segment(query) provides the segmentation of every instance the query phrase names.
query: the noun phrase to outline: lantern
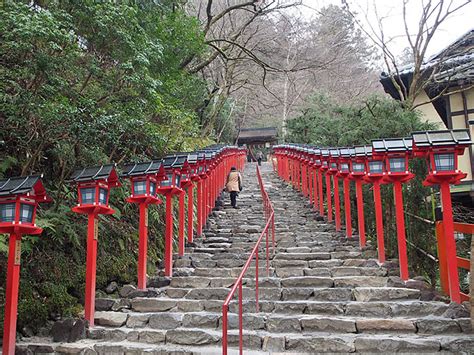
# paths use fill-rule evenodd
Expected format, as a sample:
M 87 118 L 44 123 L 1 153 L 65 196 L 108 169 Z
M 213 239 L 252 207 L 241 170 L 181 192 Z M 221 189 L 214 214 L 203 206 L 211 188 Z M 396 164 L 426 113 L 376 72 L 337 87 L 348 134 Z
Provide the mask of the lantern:
M 116 171 L 115 164 L 109 164 L 107 165 L 97 166 L 76 170 L 70 178 L 70 182 L 77 183 L 78 189 L 78 205 L 72 208 L 72 212 L 88 215 L 87 249 L 86 270 L 85 309 L 85 317 L 89 322 L 90 326 L 94 326 L 95 298 L 95 292 L 96 286 L 95 284 L 96 274 L 98 231 L 98 223 L 97 216 L 101 214 L 113 214 L 114 210 L 109 207 L 109 199 L 110 189 L 121 185 Z
M 339 170 L 339 161 L 340 153 L 338 148 L 334 148 L 329 150 L 329 156 L 330 154 L 329 163 L 329 169 L 327 173 L 330 179 L 332 175 L 334 190 L 334 197 L 335 219 L 336 231 L 340 231 L 341 229 L 340 207 L 339 186 L 338 172 Z
M 362 187 L 366 173 L 366 162 L 368 154 L 370 154 L 371 150 L 369 150 L 367 146 L 355 146 L 352 152 L 350 170 L 351 170 L 350 177 L 355 181 L 356 193 L 357 204 L 358 220 L 359 244 L 361 248 L 365 247 L 366 243 L 364 210 L 363 195 Z
M 457 259 L 456 245 L 454 237 L 454 232 L 450 185 L 458 183 L 468 175 L 458 169 L 458 156 L 463 154 L 465 149 L 471 146 L 472 142 L 467 129 L 457 129 L 455 130 L 434 131 L 416 132 L 412 133 L 413 145 L 413 151 L 416 156 L 425 157 L 427 160 L 429 171 L 423 185 L 440 185 L 443 209 L 443 217 L 444 237 L 438 240 L 438 248 L 442 248 L 446 253 L 440 254 L 440 272 L 447 269 L 448 285 L 449 294 L 453 302 L 461 303 L 462 300 L 459 288 L 459 281 Z
M 367 146 L 366 149 L 367 154 L 366 165 L 366 171 L 365 180 L 368 182 L 373 184 L 373 195 L 375 210 L 377 241 L 378 259 L 380 263 L 385 263 L 384 238 L 383 225 L 382 208 L 380 186 L 383 182 L 386 174 L 385 169 L 385 163 L 382 155 L 374 154 L 372 146 Z
M 0 233 L 9 234 L 9 249 L 7 267 L 7 279 L 5 293 L 4 324 L 3 339 L 3 354 L 10 355 L 15 354 L 17 314 L 18 295 L 20 275 L 21 249 L 21 239 L 23 234 L 36 235 L 41 234 L 42 229 L 36 226 L 35 222 L 37 207 L 39 203 L 52 201 L 47 195 L 44 187 L 42 183 L 42 175 L 35 175 L 23 177 L 13 177 L 0 180 Z
M 131 164 L 124 166 L 122 176 L 130 178 L 131 186 L 131 196 L 126 200 L 130 203 L 135 203 L 139 205 L 139 249 L 137 273 L 138 275 L 138 289 L 146 289 L 147 250 L 148 240 L 148 206 L 151 204 L 158 204 L 162 202 L 157 196 L 157 186 L 164 177 L 164 171 L 161 167 L 161 161 L 152 161 L 143 163 Z
M 400 275 L 403 280 L 407 280 L 409 276 L 408 273 L 408 266 L 406 244 L 406 238 L 403 202 L 402 183 L 407 182 L 415 176 L 409 170 L 409 158 L 412 153 L 412 138 L 393 138 L 389 139 L 372 140 L 373 155 L 378 159 L 384 159 L 386 172 L 383 182 L 392 183 L 394 192 L 396 213 L 397 236 L 400 271 Z
M 339 169 L 338 176 L 343 177 L 344 195 L 345 223 L 346 229 L 346 237 L 351 238 L 352 236 L 351 210 L 350 195 L 350 168 L 351 156 L 353 152 L 355 154 L 351 148 L 339 148 Z

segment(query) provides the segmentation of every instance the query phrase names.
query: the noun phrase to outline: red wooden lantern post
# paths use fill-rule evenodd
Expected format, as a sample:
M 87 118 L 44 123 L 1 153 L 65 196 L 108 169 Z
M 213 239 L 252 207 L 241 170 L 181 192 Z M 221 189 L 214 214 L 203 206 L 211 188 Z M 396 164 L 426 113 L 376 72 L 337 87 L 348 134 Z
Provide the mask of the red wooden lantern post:
M 313 199 L 312 197 L 313 205 L 315 210 L 318 210 L 319 203 L 318 188 L 318 173 L 319 165 L 315 162 L 317 161 L 317 157 L 315 154 L 315 150 L 316 149 L 312 148 L 309 153 L 310 155 L 310 162 L 312 170 L 312 177 L 313 183 L 312 181 L 313 189 Z
M 355 181 L 356 189 L 357 208 L 358 216 L 358 226 L 359 242 L 360 248 L 365 247 L 366 243 L 365 226 L 364 209 L 363 196 L 362 185 L 364 180 L 365 174 L 365 169 L 366 151 L 365 146 L 359 146 L 354 148 L 350 168 L 351 172 L 350 175 L 351 179 Z
M 188 221 L 187 229 L 188 243 L 193 243 L 194 230 L 194 184 L 196 181 L 198 185 L 200 180 L 199 175 L 199 170 L 198 153 L 192 153 L 193 157 L 192 161 L 188 155 L 189 171 L 189 182 L 187 185 L 187 194 L 188 198 L 187 215 L 187 223 Z
M 205 152 L 201 151 L 202 152 L 198 152 L 198 167 L 197 176 L 194 178 L 198 181 L 197 186 L 197 236 L 201 236 L 203 231 L 203 217 L 204 213 L 203 209 L 204 205 L 203 202 L 205 194 L 205 190 L 204 185 L 206 177 L 207 179 L 206 171 L 207 167 L 206 156 Z
M 375 209 L 376 226 L 377 240 L 378 260 L 381 264 L 385 262 L 384 233 L 382 208 L 380 186 L 382 184 L 386 174 L 384 166 L 383 155 L 379 156 L 376 154 L 372 154 L 372 146 L 366 147 L 367 149 L 368 155 L 366 163 L 366 175 L 365 177 L 366 181 L 373 184 L 373 194 Z
M 94 326 L 95 301 L 96 279 L 97 248 L 98 238 L 98 216 L 102 214 L 108 215 L 114 213 L 114 210 L 109 207 L 110 188 L 121 186 L 114 164 L 105 165 L 81 169 L 74 172 L 70 181 L 78 183 L 78 205 L 72 208 L 72 212 L 88 215 L 87 251 L 86 264 L 85 312 L 85 319 L 89 321 L 90 326 Z
M 344 201 L 345 217 L 345 221 L 346 237 L 351 238 L 352 236 L 351 206 L 350 199 L 350 159 L 353 149 L 349 148 L 342 148 L 338 151 L 340 152 L 339 161 L 339 169 L 338 176 L 343 178 L 344 192 Z
M 400 272 L 400 276 L 404 281 L 409 278 L 407 254 L 404 211 L 403 204 L 402 184 L 415 177 L 408 169 L 408 163 L 412 148 L 412 138 L 390 139 L 376 140 L 372 141 L 373 153 L 378 155 L 383 154 L 385 158 L 385 164 L 386 172 L 385 181 L 393 184 L 396 213 L 397 236 Z
M 332 222 L 333 218 L 332 213 L 331 182 L 331 176 L 329 173 L 329 150 L 327 149 L 321 149 L 321 160 L 322 164 L 320 168 L 321 173 L 325 173 L 326 193 L 327 212 L 328 222 Z
M 329 152 L 330 156 L 329 161 L 329 167 L 328 174 L 333 177 L 334 195 L 335 222 L 336 231 L 340 231 L 341 229 L 340 202 L 339 189 L 339 181 L 338 176 L 339 168 L 338 163 L 340 154 L 338 148 L 330 149 Z
M 41 180 L 43 176 L 35 175 L 37 176 L 15 177 L 0 180 L 0 233 L 5 234 L 9 234 L 9 246 L 7 270 L 7 278 L 5 294 L 4 324 L 3 337 L 3 348 L 2 350 L 4 355 L 15 355 L 15 350 L 19 283 L 20 277 L 21 249 L 21 239 L 23 235 L 38 235 L 42 233 L 42 229 L 36 226 L 35 222 L 38 203 L 45 202 L 50 202 L 51 200 L 47 195 Z
M 451 201 L 450 185 L 457 184 L 468 175 L 458 169 L 458 157 L 464 153 L 465 148 L 469 147 L 472 143 L 468 130 L 462 129 L 454 130 L 416 132 L 412 133 L 414 155 L 419 156 L 426 157 L 429 169 L 429 172 L 424 182 L 424 186 L 439 185 L 440 187 L 443 210 L 444 242 L 445 254 L 444 252 L 445 261 L 440 255 L 440 264 L 445 264 L 447 268 L 449 290 L 449 294 L 452 301 L 460 304 L 462 300 L 459 288 L 459 280 L 456 244 L 454 236 L 453 215 Z
M 307 155 L 306 153 L 307 149 L 301 146 L 300 150 L 300 154 L 301 172 L 301 190 L 303 194 L 303 196 L 307 197 L 308 195 L 308 164 Z
M 181 173 L 180 171 L 181 167 L 177 155 L 172 155 L 164 158 L 162 163 L 166 174 L 166 180 L 160 181 L 157 192 L 165 196 L 166 200 L 165 232 L 165 253 L 164 257 L 165 271 L 165 276 L 172 277 L 173 253 L 173 206 L 172 202 L 173 196 L 181 194 L 183 191 L 180 187 Z
M 154 162 L 150 162 L 134 164 L 124 166 L 122 176 L 130 178 L 131 182 L 131 194 L 126 202 L 139 204 L 139 246 L 138 265 L 137 269 L 138 279 L 137 283 L 138 289 L 146 289 L 148 233 L 148 209 L 149 205 L 158 204 L 163 201 L 156 197 L 158 181 L 164 178 L 164 169 L 160 170 L 161 164 L 159 160 Z

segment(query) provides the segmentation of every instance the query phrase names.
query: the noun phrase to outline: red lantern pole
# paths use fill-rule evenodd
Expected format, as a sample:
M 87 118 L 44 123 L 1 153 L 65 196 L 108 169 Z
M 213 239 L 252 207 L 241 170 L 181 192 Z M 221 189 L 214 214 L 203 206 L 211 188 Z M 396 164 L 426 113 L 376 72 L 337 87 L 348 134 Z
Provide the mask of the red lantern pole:
M 332 207 L 331 188 L 331 178 L 330 174 L 326 171 L 325 177 L 326 183 L 326 193 L 327 207 L 328 221 L 331 222 L 332 222 L 333 218 L 332 213 Z
M 358 223 L 359 241 L 360 248 L 365 247 L 366 243 L 365 229 L 364 210 L 363 198 L 362 187 L 362 180 L 357 178 L 355 182 L 356 188 L 357 207 L 358 213 Z
M 313 188 L 314 198 L 313 196 L 314 209 L 317 210 L 319 201 L 318 200 L 318 174 L 316 169 L 314 169 L 313 172 Z
M 461 303 L 461 299 L 459 287 L 459 281 L 456 246 L 454 235 L 454 230 L 452 208 L 451 196 L 449 184 L 446 180 L 440 184 L 443 209 L 443 216 L 444 234 L 446 250 L 447 263 L 449 286 L 449 292 L 452 302 Z
M 202 234 L 202 213 L 203 215 L 202 209 L 203 189 L 203 180 L 201 179 L 200 178 L 197 184 L 197 236 L 201 236 Z
M 193 243 L 193 233 L 194 211 L 194 183 L 191 183 L 187 190 L 188 201 L 187 214 L 188 212 L 187 221 L 187 227 L 188 241 L 189 243 Z
M 87 243 L 86 270 L 85 300 L 85 319 L 89 321 L 90 327 L 94 326 L 95 299 L 96 281 L 97 244 L 98 232 L 98 222 L 95 213 L 89 213 L 88 216 Z
M 406 243 L 405 224 L 403 203 L 402 186 L 402 182 L 398 180 L 393 182 L 393 186 L 395 202 L 396 213 L 397 235 L 398 248 L 399 258 L 400 276 L 404 281 L 408 280 L 409 276 L 408 269 L 407 252 Z
M 319 182 L 318 180 L 319 194 L 319 212 L 321 216 L 324 216 L 324 205 L 323 186 L 323 172 L 320 168 L 319 170 L 318 175 Z
M 307 179 L 308 183 L 308 189 L 307 194 L 310 204 L 313 204 L 313 176 L 312 178 L 313 171 L 312 167 L 308 166 L 308 175 Z
M 340 231 L 341 229 L 341 223 L 340 206 L 339 185 L 339 180 L 337 175 L 333 175 L 334 189 L 334 194 L 335 214 L 335 221 L 336 231 Z
M 172 266 L 173 260 L 172 256 L 173 252 L 173 215 L 172 194 L 166 194 L 166 214 L 165 219 L 166 223 L 165 230 L 165 276 L 172 277 Z
M 146 288 L 147 252 L 148 232 L 148 207 L 146 203 L 139 203 L 139 245 L 138 268 L 138 289 L 142 290 Z
M 179 195 L 179 218 L 178 239 L 178 253 L 179 257 L 184 255 L 185 247 L 185 238 L 184 234 L 185 226 L 185 194 L 186 194 L 183 190 Z
M 17 318 L 18 296 L 19 289 L 20 269 L 21 247 L 21 234 L 11 233 L 9 240 L 8 268 L 7 269 L 7 281 L 5 293 L 6 300 L 5 304 L 4 317 L 3 351 L 3 354 L 8 355 L 15 355 L 16 330 Z
M 350 182 L 349 177 L 344 177 L 343 181 L 344 187 L 344 200 L 345 216 L 346 237 L 351 238 L 352 236 L 352 227 L 351 214 L 350 193 Z
M 381 195 L 380 188 L 380 181 L 373 181 L 373 194 L 375 206 L 376 227 L 377 235 L 378 259 L 380 263 L 385 263 L 384 238 L 383 220 L 382 213 Z

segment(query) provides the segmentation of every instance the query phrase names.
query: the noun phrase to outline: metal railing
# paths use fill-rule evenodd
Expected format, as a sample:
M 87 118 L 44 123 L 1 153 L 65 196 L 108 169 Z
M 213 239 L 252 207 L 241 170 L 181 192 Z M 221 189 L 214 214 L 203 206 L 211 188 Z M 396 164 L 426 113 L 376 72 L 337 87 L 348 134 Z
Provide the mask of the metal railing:
M 255 281 L 256 303 L 256 312 L 259 312 L 259 249 L 264 236 L 265 236 L 266 266 L 268 278 L 269 274 L 270 252 L 270 233 L 272 244 L 272 254 L 275 250 L 275 234 L 274 211 L 273 206 L 265 189 L 259 168 L 257 165 L 257 176 L 263 202 L 263 207 L 266 224 L 248 258 L 242 269 L 241 273 L 235 281 L 223 305 L 222 316 L 222 351 L 223 355 L 227 355 L 228 339 L 228 312 L 230 304 L 238 288 L 238 306 L 239 347 L 240 354 L 243 354 L 243 278 L 255 258 Z

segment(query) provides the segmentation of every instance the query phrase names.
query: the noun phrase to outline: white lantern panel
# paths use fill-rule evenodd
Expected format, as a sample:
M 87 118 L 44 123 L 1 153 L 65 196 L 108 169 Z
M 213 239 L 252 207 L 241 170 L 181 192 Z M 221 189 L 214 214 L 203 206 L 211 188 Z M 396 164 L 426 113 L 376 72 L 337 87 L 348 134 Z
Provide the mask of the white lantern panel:
M 34 206 L 29 204 L 23 204 L 23 202 L 20 206 L 20 221 L 23 222 L 32 223 L 33 219 Z
M 9 203 L 5 204 L 0 204 L 0 222 L 13 222 L 15 219 L 15 203 Z
M 95 188 L 93 187 L 91 188 L 80 188 L 81 198 L 81 203 L 84 204 L 93 204 L 95 201 Z
M 406 170 L 405 162 L 405 158 L 390 158 L 389 160 L 390 168 L 390 172 L 405 172 Z
M 455 167 L 454 160 L 454 153 L 445 153 L 441 154 L 434 154 L 435 168 L 435 170 L 440 171 L 454 171 L 454 165 Z

